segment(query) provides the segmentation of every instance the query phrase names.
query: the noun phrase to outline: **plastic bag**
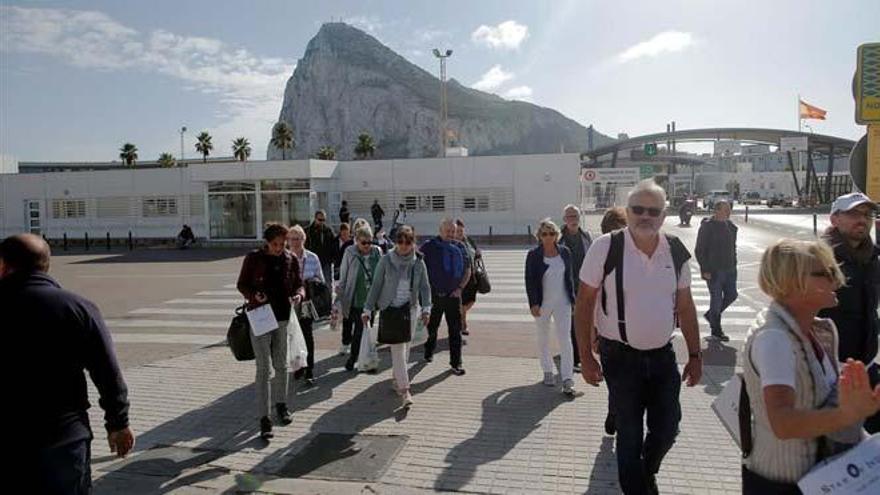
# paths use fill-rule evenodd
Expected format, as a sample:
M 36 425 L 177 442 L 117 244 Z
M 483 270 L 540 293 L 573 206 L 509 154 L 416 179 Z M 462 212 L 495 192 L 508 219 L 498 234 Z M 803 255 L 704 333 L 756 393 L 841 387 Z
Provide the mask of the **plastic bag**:
M 414 347 L 426 343 L 428 336 L 427 328 L 423 321 L 420 311 L 416 310 L 413 314 L 413 319 L 415 322 L 415 329 L 412 336 L 410 347 Z
M 378 369 L 379 363 L 379 359 L 376 341 L 377 337 L 377 328 L 367 323 L 364 327 L 360 344 L 359 353 L 357 364 L 357 369 L 364 372 Z
M 300 326 L 296 317 L 292 317 L 288 324 L 288 356 L 291 369 L 296 371 L 307 366 L 308 352 L 305 340 Z

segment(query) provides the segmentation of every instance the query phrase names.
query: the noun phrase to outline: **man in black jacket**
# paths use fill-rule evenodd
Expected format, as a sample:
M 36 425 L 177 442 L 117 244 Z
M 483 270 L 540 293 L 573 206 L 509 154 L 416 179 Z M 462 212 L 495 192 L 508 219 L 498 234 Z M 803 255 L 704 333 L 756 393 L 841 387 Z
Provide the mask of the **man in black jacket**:
M 580 227 L 581 213 L 580 209 L 572 204 L 568 204 L 563 210 L 563 218 L 564 222 L 559 243 L 568 247 L 572 254 L 572 274 L 579 274 L 582 266 L 585 255 L 592 243 L 591 235 Z M 573 345 L 574 355 L 574 373 L 580 373 L 581 371 L 577 340 L 576 341 L 575 321 L 572 317 L 571 330 L 571 340 Z M 579 287 L 579 284 L 575 283 L 574 288 L 575 298 Z
M 703 219 L 698 232 L 695 253 L 703 279 L 706 281 L 710 294 L 710 308 L 704 315 L 710 326 L 712 336 L 722 341 L 728 341 L 729 337 L 723 331 L 721 325 L 721 316 L 724 310 L 737 299 L 738 295 L 736 290 L 737 270 L 736 244 L 738 228 L 729 220 L 731 209 L 730 203 L 720 198 L 714 205 L 714 215 Z
M 306 239 L 305 248 L 315 253 L 319 258 L 324 276 L 324 280 L 330 285 L 333 280 L 331 276 L 332 266 L 336 251 L 337 251 L 336 240 L 333 230 L 326 224 L 327 216 L 325 210 L 316 210 L 314 220 L 309 226 L 306 232 Z
M 872 364 L 878 352 L 878 330 L 880 326 L 877 315 L 878 299 L 878 284 L 880 280 L 880 249 L 871 241 L 870 232 L 878 206 L 862 193 L 850 193 L 837 198 L 832 204 L 830 220 L 832 224 L 822 237 L 834 250 L 835 258 L 846 278 L 846 284 L 837 290 L 838 306 L 821 310 L 818 316 L 832 319 L 837 327 L 839 338 L 838 360 L 843 363 L 849 358 L 860 360 L 867 364 L 872 388 L 880 381 L 880 370 L 876 364 Z M 865 429 L 871 433 L 880 431 L 880 413 L 866 420 Z
M 129 426 L 127 388 L 115 356 L 110 335 L 96 306 L 88 300 L 64 290 L 47 274 L 50 260 L 50 248 L 43 239 L 30 233 L 5 238 L 0 245 L 0 309 L 10 325 L 6 326 L 9 349 L 29 351 L 27 359 L 11 381 L 16 407 L 11 408 L 17 418 L 11 420 L 13 440 L 11 444 L 22 450 L 26 472 L 14 474 L 27 480 L 33 493 L 89 493 L 91 489 L 91 441 L 93 437 L 87 412 L 90 407 L 84 370 L 88 372 L 99 393 L 99 403 L 104 412 L 110 450 L 124 457 L 134 446 L 134 436 Z

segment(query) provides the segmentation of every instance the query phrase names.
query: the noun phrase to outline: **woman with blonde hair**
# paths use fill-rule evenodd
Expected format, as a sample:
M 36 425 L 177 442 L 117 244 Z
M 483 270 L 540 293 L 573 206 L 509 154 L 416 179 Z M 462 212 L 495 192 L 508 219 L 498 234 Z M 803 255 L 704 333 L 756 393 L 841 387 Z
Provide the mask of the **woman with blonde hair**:
M 743 352 L 744 383 L 753 415 L 753 432 L 745 431 L 743 435 L 744 457 L 742 473 L 743 494 L 800 494 L 796 483 L 819 461 L 849 448 L 862 439 L 862 420 L 880 410 L 880 386 L 871 391 L 864 363 L 851 360 L 839 367 L 837 360 L 838 334 L 832 320 L 815 317 L 818 311 L 837 304 L 835 291 L 845 281 L 829 246 L 819 241 L 803 241 L 783 239 L 768 248 L 763 255 L 759 275 L 759 286 L 773 301 L 759 317 L 747 337 Z
M 313 252 L 304 247 L 307 238 L 305 230 L 300 225 L 294 225 L 290 230 L 287 237 L 289 249 L 298 265 L 302 280 L 304 284 L 310 281 L 314 280 L 326 283 L 319 257 Z M 307 367 L 297 370 L 294 374 L 294 378 L 298 379 L 304 376 L 307 386 L 313 386 L 314 351 L 313 321 L 311 316 L 299 315 L 298 319 L 308 351 Z M 309 298 L 308 290 L 305 299 Z
M 541 366 L 544 374 L 543 383 L 548 386 L 555 386 L 554 369 L 549 346 L 549 336 L 552 318 L 555 327 L 557 340 L 561 356 L 560 371 L 563 393 L 570 397 L 574 397 L 573 366 L 573 351 L 570 330 L 574 296 L 571 252 L 566 246 L 557 244 L 561 235 L 559 227 L 548 218 L 541 221 L 536 234 L 540 244 L 527 253 L 525 272 L 526 291 L 531 314 L 535 318 Z

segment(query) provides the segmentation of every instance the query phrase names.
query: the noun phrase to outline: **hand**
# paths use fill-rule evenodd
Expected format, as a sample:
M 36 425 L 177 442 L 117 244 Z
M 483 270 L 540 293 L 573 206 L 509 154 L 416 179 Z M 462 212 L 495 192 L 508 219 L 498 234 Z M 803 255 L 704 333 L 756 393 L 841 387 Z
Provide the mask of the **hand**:
M 531 315 L 536 318 L 540 317 L 541 315 L 541 310 L 540 306 L 536 305 L 534 305 L 530 307 L 530 309 Z
M 462 289 L 460 288 L 456 288 L 452 293 L 451 291 L 450 296 L 455 298 L 460 297 L 461 297 L 462 291 Z
M 135 436 L 129 427 L 124 428 L 124 429 L 108 433 L 108 442 L 111 452 L 115 452 L 120 457 L 126 457 L 133 447 L 135 443 Z
M 255 295 L 255 300 L 259 303 L 265 303 L 267 300 L 267 296 L 262 292 L 257 292 Z
M 682 373 L 682 381 L 686 381 L 687 387 L 692 387 L 696 385 L 700 382 L 702 374 L 702 359 L 699 357 L 690 357 Z
M 839 380 L 839 393 L 840 409 L 849 419 L 849 423 L 855 423 L 877 412 L 880 407 L 880 385 L 872 391 L 869 384 L 869 380 L 865 366 L 862 362 L 848 359 L 842 368 Z
M 338 309 L 334 308 L 333 308 L 331 312 L 330 318 L 331 320 L 331 325 L 336 325 L 338 321 L 339 317 L 339 313 Z
M 361 317 L 364 325 L 368 325 L 370 320 L 370 315 L 365 313 L 364 312 Z
M 709 272 L 702 272 L 702 279 L 707 281 L 711 279 L 711 273 Z
M 421 315 L 421 319 L 424 326 L 427 326 L 429 322 L 430 318 L 430 314 L 428 313 L 424 313 Z
M 590 355 L 587 359 L 582 361 L 582 369 L 581 374 L 586 383 L 597 387 L 603 379 L 603 374 L 600 363 L 598 362 L 594 356 Z
M 302 296 L 299 294 L 292 296 L 291 301 L 292 305 L 299 305 L 302 301 Z

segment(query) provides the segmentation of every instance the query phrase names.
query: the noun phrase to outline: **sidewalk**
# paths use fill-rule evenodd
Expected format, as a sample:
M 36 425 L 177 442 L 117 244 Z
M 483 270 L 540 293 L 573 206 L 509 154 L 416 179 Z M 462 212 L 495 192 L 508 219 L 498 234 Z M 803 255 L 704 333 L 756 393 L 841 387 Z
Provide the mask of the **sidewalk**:
M 813 214 L 763 214 L 750 212 L 748 218 L 748 223 L 777 230 L 782 234 L 799 238 L 813 237 Z M 830 227 L 830 222 L 828 214 L 817 214 L 816 220 L 817 232 L 820 237 L 829 225 Z M 744 222 L 744 215 L 740 213 L 734 213 L 734 219 L 738 222 Z
M 378 375 L 346 373 L 341 358 L 324 351 L 317 352 L 317 387 L 304 390 L 298 382 L 289 402 L 295 412 L 293 425 L 275 428 L 275 437 L 269 445 L 259 439 L 253 401 L 254 363 L 236 363 L 226 347 L 213 347 L 188 355 L 127 370 L 125 374 L 130 389 L 132 426 L 138 435 L 136 452 L 121 462 L 108 451 L 99 407 L 90 410 L 96 437 L 93 443 L 93 473 L 96 493 L 231 493 L 255 491 L 269 493 L 419 493 L 423 491 L 455 491 L 473 493 L 619 493 L 613 438 L 604 435 L 603 423 L 607 408 L 606 388 L 591 388 L 575 377 L 581 397 L 567 401 L 556 388 L 541 386 L 537 359 L 469 355 L 465 346 L 466 375 L 458 378 L 447 373 L 446 352 L 439 353 L 432 364 L 419 363 L 420 347 L 409 357 L 415 404 L 409 412 L 396 410 L 400 400 L 390 389 L 390 355 L 382 349 L 382 369 Z M 693 388 L 682 387 L 683 430 L 658 476 L 661 493 L 740 493 L 740 453 L 708 406 L 735 369 L 728 367 L 705 367 L 703 383 Z M 295 459 L 319 433 L 361 434 L 365 438 L 333 437 L 303 458 Z M 97 396 L 92 387 L 90 394 L 95 405 Z M 293 472 L 300 478 L 284 477 Z

